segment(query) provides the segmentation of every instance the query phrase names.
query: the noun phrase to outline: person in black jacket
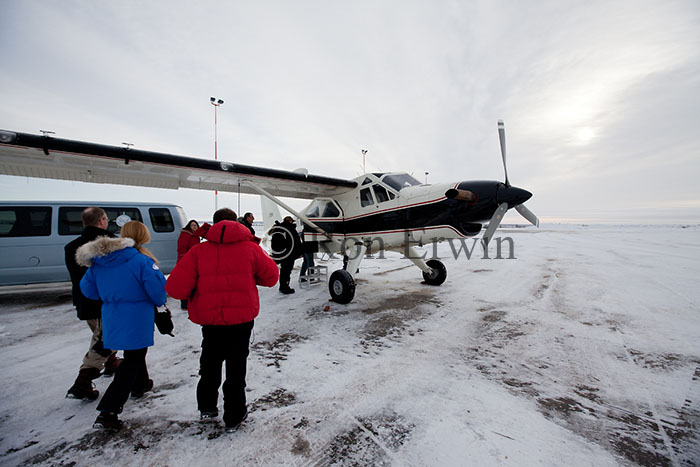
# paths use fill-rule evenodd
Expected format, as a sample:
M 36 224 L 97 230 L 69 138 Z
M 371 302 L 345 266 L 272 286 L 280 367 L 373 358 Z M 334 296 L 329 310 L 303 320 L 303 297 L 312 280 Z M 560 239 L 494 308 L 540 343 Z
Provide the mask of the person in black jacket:
M 276 222 L 269 232 L 271 243 L 271 256 L 280 266 L 280 277 L 279 275 L 280 292 L 284 294 L 294 294 L 295 290 L 289 286 L 291 275 L 295 260 L 302 256 L 301 240 L 297 231 L 295 222 L 291 216 L 286 216 L 282 223 Z
M 92 381 L 101 375 L 103 368 L 105 376 L 112 376 L 121 362 L 116 356 L 116 352 L 106 349 L 100 349 L 102 340 L 101 301 L 86 298 L 81 291 L 80 282 L 88 268 L 77 264 L 75 256 L 76 250 L 81 246 L 101 236 L 115 237 L 107 229 L 109 220 L 104 210 L 98 207 L 89 207 L 84 210 L 81 216 L 84 229 L 80 237 L 76 238 L 65 246 L 65 262 L 71 278 L 73 303 L 76 309 L 78 318 L 85 321 L 91 330 L 92 336 L 89 348 L 80 367 L 78 376 L 66 395 L 67 398 L 94 400 L 98 398 L 99 394 Z
M 254 220 L 254 216 L 251 212 L 247 212 L 244 216 L 238 219 L 239 222 L 248 228 L 253 236 L 255 236 L 255 231 L 252 225 Z

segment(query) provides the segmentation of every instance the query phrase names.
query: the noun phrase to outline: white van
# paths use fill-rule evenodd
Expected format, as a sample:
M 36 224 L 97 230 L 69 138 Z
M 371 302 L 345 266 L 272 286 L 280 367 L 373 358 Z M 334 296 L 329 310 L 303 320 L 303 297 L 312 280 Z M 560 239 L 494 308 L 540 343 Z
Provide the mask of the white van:
M 65 262 L 64 246 L 83 232 L 81 213 L 88 206 L 98 206 L 105 210 L 110 220 L 108 230 L 118 234 L 117 218 L 121 216 L 120 225 L 129 220 L 138 220 L 147 226 L 151 234 L 151 242 L 146 246 L 158 259 L 162 273 L 167 274 L 174 268 L 177 258 L 177 241 L 181 230 L 187 221 L 182 207 L 170 204 L 123 202 L 72 202 L 2 201 L 0 205 L 0 286 L 70 281 Z

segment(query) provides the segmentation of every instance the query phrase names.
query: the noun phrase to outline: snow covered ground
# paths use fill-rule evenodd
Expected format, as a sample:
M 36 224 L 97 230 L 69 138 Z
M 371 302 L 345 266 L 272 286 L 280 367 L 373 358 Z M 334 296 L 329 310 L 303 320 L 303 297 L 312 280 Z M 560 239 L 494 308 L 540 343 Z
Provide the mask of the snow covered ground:
M 66 290 L 0 295 L 0 465 L 278 465 L 513 466 L 700 465 L 700 231 L 699 227 L 557 226 L 499 231 L 514 240 L 516 259 L 484 259 L 482 254 L 454 259 L 449 243 L 440 244 L 438 251 L 448 268 L 448 279 L 440 288 L 421 284 L 421 272 L 396 253 L 362 262 L 355 300 L 347 306 L 329 303 L 325 283 L 284 297 L 276 289 L 260 289 L 262 306 L 249 361 L 248 391 L 250 418 L 236 434 L 225 434 L 220 424 L 199 422 L 195 401 L 200 338 L 199 327 L 189 322 L 174 299 L 169 302 L 175 316 L 176 338 L 158 335 L 147 359 L 156 390 L 142 399 L 128 402 L 121 417 L 128 426 L 114 436 L 92 429 L 96 404 L 63 398 L 75 377 L 90 335 L 86 325 L 77 320 Z M 104 393 L 110 379 L 96 379 L 97 388 Z M 340 260 L 331 260 L 328 271 L 338 269 Z

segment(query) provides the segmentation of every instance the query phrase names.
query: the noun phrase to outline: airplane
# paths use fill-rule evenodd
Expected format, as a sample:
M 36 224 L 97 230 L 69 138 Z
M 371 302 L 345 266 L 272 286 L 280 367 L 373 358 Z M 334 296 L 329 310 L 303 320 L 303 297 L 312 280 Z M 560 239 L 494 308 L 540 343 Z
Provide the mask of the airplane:
M 498 130 L 505 182 L 476 180 L 431 184 L 423 184 L 407 173 L 366 173 L 351 180 L 309 174 L 305 169 L 289 171 L 135 149 L 129 146 L 119 147 L 52 137 L 46 131 L 43 136 L 0 129 L 0 173 L 7 175 L 174 189 L 185 188 L 261 195 L 266 227 L 273 213 L 266 205 L 281 206 L 303 222 L 305 237 L 309 236 L 319 250 L 348 257 L 346 267 L 333 272 L 327 282 L 332 301 L 343 304 L 351 302 L 355 294 L 354 275 L 364 257 L 382 250 L 400 251 L 421 270 L 425 284 L 441 285 L 447 278 L 447 269 L 439 259 L 424 260 L 413 245 L 421 245 L 452 239 L 462 239 L 479 235 L 485 222 L 488 226 L 481 237 L 485 248 L 509 209 L 514 208 L 533 225 L 539 226 L 539 219 L 523 204 L 533 195 L 528 191 L 511 185 L 508 179 L 504 122 L 499 119 Z M 279 197 L 311 199 L 310 205 L 298 212 Z

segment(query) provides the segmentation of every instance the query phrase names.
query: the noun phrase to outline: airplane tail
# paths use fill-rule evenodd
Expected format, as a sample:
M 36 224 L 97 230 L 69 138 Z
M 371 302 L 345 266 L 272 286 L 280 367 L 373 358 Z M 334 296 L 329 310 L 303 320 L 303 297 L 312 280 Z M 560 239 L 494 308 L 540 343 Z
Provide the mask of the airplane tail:
M 268 233 L 270 229 L 274 226 L 276 221 L 281 223 L 282 219 L 278 206 L 267 197 L 260 195 L 261 203 L 261 208 L 263 219 L 263 226 L 264 232 L 261 236 L 262 242 L 261 242 L 264 248 L 269 251 L 269 241 L 270 241 Z

